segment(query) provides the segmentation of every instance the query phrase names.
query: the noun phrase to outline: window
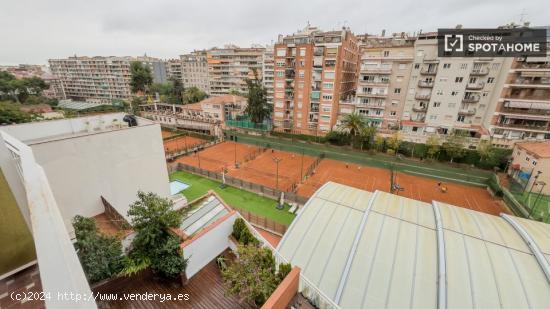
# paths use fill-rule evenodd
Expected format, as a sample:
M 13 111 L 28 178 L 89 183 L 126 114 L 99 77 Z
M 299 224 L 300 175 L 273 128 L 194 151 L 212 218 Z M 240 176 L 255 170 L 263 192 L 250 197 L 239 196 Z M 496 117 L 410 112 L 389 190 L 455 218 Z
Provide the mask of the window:
M 402 82 L 403 80 L 403 76 L 397 76 L 396 81 L 397 82 Z
M 406 64 L 399 64 L 398 69 L 401 70 L 405 70 L 406 68 Z
M 530 158 L 528 157 L 526 157 L 526 161 L 530 161 Z
M 483 92 L 482 96 L 485 97 L 487 97 L 489 94 L 489 92 Z
M 464 70 L 467 69 L 468 65 L 467 63 L 463 63 L 460 65 L 460 69 Z
M 331 95 L 329 95 L 323 94 L 322 97 L 323 100 L 332 100 L 333 96 Z
M 333 72 L 325 72 L 324 74 L 324 78 L 330 79 L 334 79 L 335 75 L 335 73 Z
M 323 86 L 324 89 L 333 89 L 333 83 L 324 83 Z
M 458 95 L 458 91 L 453 91 L 452 90 L 451 95 L 454 96 Z
M 397 112 L 395 111 L 390 111 L 390 115 L 392 116 L 396 116 L 397 114 Z
M 533 160 L 532 163 L 532 165 L 536 166 L 537 165 L 537 161 Z
M 283 77 L 284 75 L 284 71 L 277 71 L 276 73 L 277 77 Z
M 286 50 L 284 48 L 281 48 L 277 49 L 277 53 L 276 51 L 277 56 L 285 56 L 286 54 Z
M 399 101 L 397 100 L 392 100 L 391 103 L 392 106 L 398 106 L 399 105 Z
M 298 88 L 301 89 L 305 88 L 304 87 L 304 82 L 299 82 L 298 84 Z
M 283 108 L 284 107 L 284 103 L 281 101 L 276 101 L 275 103 L 275 107 L 279 108 Z
M 456 103 L 448 103 L 448 107 L 450 108 L 454 108 L 456 105 Z
M 451 64 L 449 63 L 444 63 L 443 66 L 444 69 L 449 69 L 451 66 Z
M 395 94 L 400 94 L 401 92 L 401 88 L 395 88 L 394 91 Z
M 383 54 L 384 57 L 389 57 L 390 53 L 390 51 L 384 51 Z
M 331 106 L 323 106 L 322 108 L 323 112 L 331 112 Z
M 437 119 L 437 115 L 430 115 L 430 120 L 436 120 Z
M 304 70 L 299 70 L 298 75 L 300 78 L 304 78 L 305 72 L 304 74 Z
M 433 105 L 433 107 L 440 107 L 441 103 L 442 102 L 434 102 Z
M 275 85 L 276 88 L 284 88 L 284 83 L 282 82 L 277 82 Z
M 284 67 L 285 65 L 285 61 L 283 60 L 277 60 L 276 65 L 279 67 Z
M 419 69 L 420 68 L 420 64 L 419 63 L 415 63 L 414 67 L 415 69 Z
M 463 77 L 456 77 L 455 79 L 455 83 L 462 83 L 463 81 Z
M 305 56 L 306 54 L 306 49 L 304 48 L 300 48 L 300 56 Z
M 436 95 L 443 95 L 443 91 L 441 90 L 437 90 L 436 93 Z
M 487 79 L 487 83 L 490 83 L 488 84 L 493 83 L 494 83 L 494 77 L 490 77 Z
M 448 80 L 448 78 L 447 77 L 443 77 L 438 80 L 441 82 L 447 82 Z
M 500 66 L 500 63 L 493 63 L 492 65 L 492 69 L 494 70 L 498 70 Z
M 464 122 L 465 118 L 465 116 L 463 115 L 458 115 L 457 120 L 457 122 Z

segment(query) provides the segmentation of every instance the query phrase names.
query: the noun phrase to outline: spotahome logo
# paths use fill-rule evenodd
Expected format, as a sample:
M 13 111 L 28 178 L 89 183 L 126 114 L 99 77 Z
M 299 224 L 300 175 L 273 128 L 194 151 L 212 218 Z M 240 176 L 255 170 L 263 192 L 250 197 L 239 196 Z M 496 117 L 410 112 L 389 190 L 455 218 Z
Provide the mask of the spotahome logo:
M 545 57 L 547 48 L 547 34 L 546 29 L 518 28 L 514 29 L 438 29 L 438 56 L 443 57 L 506 57 L 529 56 Z

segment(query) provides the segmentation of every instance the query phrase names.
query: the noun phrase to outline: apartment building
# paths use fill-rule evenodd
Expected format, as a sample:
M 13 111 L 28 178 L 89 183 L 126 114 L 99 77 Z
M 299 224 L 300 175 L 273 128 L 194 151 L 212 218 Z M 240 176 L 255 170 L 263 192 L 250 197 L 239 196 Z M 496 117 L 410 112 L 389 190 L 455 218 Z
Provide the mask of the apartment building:
M 50 59 L 49 62 L 51 72 L 59 81 L 59 87 L 64 99 L 68 99 L 83 100 L 91 102 L 104 103 L 109 103 L 114 99 L 128 99 L 131 95 L 130 81 L 131 77 L 130 72 L 130 64 L 134 61 L 139 61 L 149 66 L 153 75 L 154 82 L 160 83 L 167 82 L 164 62 L 158 59 L 145 56 L 141 57 L 79 57 L 75 56 L 63 59 Z
M 415 42 L 414 53 L 414 61 L 404 106 L 401 125 L 405 138 L 415 142 L 424 142 L 429 134 L 439 134 L 443 137 L 455 129 L 466 131 L 469 136 L 474 137 L 488 136 L 488 132 L 484 126 L 486 115 L 494 112 L 494 102 L 498 101 L 512 61 L 512 58 L 483 58 L 437 57 L 437 33 L 420 34 Z
M 201 90 L 210 95 L 210 89 L 209 82 L 207 54 L 206 51 L 194 51 L 194 52 L 180 56 L 182 73 L 182 77 L 183 83 L 186 88 L 192 87 L 196 87 Z
M 266 90 L 267 94 L 267 100 L 268 104 L 273 105 L 274 83 L 274 45 L 268 45 L 265 50 L 263 54 L 262 69 L 262 81 L 263 85 Z
M 501 96 L 496 103 L 495 113 L 487 116 L 488 126 L 491 130 L 492 142 L 496 146 L 508 148 L 512 147 L 515 142 L 526 140 L 550 140 L 550 55 L 543 57 L 531 57 L 515 58 L 509 71 Z
M 166 73 L 166 75 L 168 80 L 174 79 L 179 80 L 183 83 L 182 64 L 181 60 L 179 59 L 169 59 L 165 61 Z
M 364 35 L 359 42 L 360 56 L 359 76 L 357 84 L 356 97 L 348 102 L 340 102 L 340 118 L 346 114 L 357 113 L 364 115 L 371 126 L 383 129 L 398 129 L 406 97 L 414 56 L 414 44 L 415 38 L 411 38 L 403 34 L 390 37 Z
M 308 25 L 305 29 L 294 34 L 283 37 L 279 36 L 278 43 L 275 44 L 274 111 L 273 121 L 276 130 L 315 135 L 320 134 L 325 134 L 333 129 L 337 121 L 340 102 L 348 100 L 352 97 L 356 90 L 358 58 L 359 54 L 358 41 L 352 32 L 347 28 L 337 31 L 324 32 Z
M 265 49 L 264 47 L 241 48 L 234 45 L 228 45 L 223 48 L 215 48 L 208 50 L 207 54 L 208 68 L 208 74 L 210 90 L 210 94 L 214 96 L 229 94 L 233 89 L 243 93 L 247 92 L 246 81 L 247 78 L 254 78 L 253 70 L 257 70 L 258 78 L 262 79 L 262 72 L 263 56 Z

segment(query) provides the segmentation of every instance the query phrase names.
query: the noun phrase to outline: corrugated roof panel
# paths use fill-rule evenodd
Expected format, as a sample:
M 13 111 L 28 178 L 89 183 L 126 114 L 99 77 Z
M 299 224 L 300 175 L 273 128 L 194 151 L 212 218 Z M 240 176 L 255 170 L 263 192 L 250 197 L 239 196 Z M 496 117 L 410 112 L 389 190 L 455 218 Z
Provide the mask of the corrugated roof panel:
M 293 224 L 290 230 L 286 233 L 279 246 L 280 253 L 288 259 L 292 259 L 293 255 L 297 250 L 301 240 L 306 234 L 311 224 L 314 224 L 316 215 L 320 211 L 322 206 L 326 202 L 320 199 L 314 199 L 309 202 L 307 206 L 302 209 L 302 212 L 299 216 L 299 221 L 305 224 Z
M 319 240 L 326 240 L 322 238 L 328 228 L 329 228 L 331 219 L 339 212 L 345 212 L 346 210 L 334 203 L 330 202 L 327 202 L 322 205 L 320 210 L 315 219 L 315 223 L 311 225 L 307 232 L 301 240 L 296 252 L 293 257 L 293 263 L 303 269 L 305 273 L 321 272 L 325 265 L 320 265 L 314 261 L 312 263 L 310 259 L 316 259 L 318 262 L 316 255 L 318 255 L 317 246 Z M 337 211 L 338 207 L 341 210 Z
M 379 191 L 379 195 L 373 206 L 372 210 L 384 214 L 410 222 L 431 228 L 435 228 L 435 223 L 432 206 L 429 204 L 384 192 Z
M 349 275 L 345 284 L 342 297 L 339 305 L 343 308 L 360 308 L 364 296 L 366 292 L 365 288 L 367 286 L 369 271 L 373 270 L 372 264 L 375 258 L 380 232 L 385 219 L 387 217 L 371 211 L 368 218 L 356 251 L 353 262 L 349 271 Z
M 319 288 L 323 290 L 329 297 L 335 297 L 342 274 L 346 264 L 347 258 L 348 257 L 356 234 L 360 225 L 363 213 L 355 210 L 351 210 L 350 214 L 345 223 L 341 228 L 340 234 L 337 239 L 332 253 L 327 263 L 325 271 L 321 279 L 320 278 Z
M 521 218 L 514 218 L 517 222 L 523 226 L 524 228 L 530 235 L 537 244 L 537 245 L 544 254 L 550 254 L 550 224 L 543 223 L 525 219 Z
M 418 309 L 433 308 L 437 308 L 437 247 L 436 234 L 434 230 L 423 228 L 418 228 L 417 231 L 418 235 L 417 242 L 416 265 L 414 283 L 413 287 L 415 292 L 411 304 L 412 304 L 411 308 Z
M 518 251 L 511 250 L 512 255 L 516 266 L 517 266 L 518 272 L 525 287 L 525 291 L 531 308 L 548 308 L 548 304 L 550 303 L 550 286 L 538 263 L 536 261 L 533 255 L 526 254 Z
M 472 290 L 470 276 L 469 263 L 462 235 L 449 231 L 445 231 L 444 235 L 445 243 L 445 253 L 447 269 L 446 268 L 447 278 L 447 309 L 454 309 L 473 308 L 472 295 L 471 296 Z
M 499 217 L 491 215 L 476 212 L 470 214 L 474 216 L 484 240 L 503 245 L 507 247 L 522 251 L 529 253 L 529 249 L 523 240 L 515 231 L 511 225 L 503 220 Z

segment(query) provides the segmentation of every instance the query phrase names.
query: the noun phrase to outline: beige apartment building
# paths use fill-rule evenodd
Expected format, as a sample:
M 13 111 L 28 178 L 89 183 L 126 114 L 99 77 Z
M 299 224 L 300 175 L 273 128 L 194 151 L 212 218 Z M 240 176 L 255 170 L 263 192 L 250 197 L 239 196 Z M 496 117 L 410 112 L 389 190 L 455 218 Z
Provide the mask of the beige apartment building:
M 496 103 L 495 113 L 489 115 L 487 122 L 491 129 L 492 143 L 497 146 L 508 148 L 518 141 L 541 140 L 550 140 L 550 55 L 543 57 L 533 57 L 515 58 L 507 76 L 502 94 Z
M 182 69 L 182 77 L 183 83 L 186 88 L 195 87 L 203 91 L 208 94 L 210 94 L 208 67 L 207 55 L 206 51 L 194 51 L 194 52 L 180 56 L 181 63 Z
M 130 78 L 131 80 L 130 67 L 131 62 L 139 61 L 151 68 L 154 81 L 159 83 L 166 82 L 166 73 L 164 63 L 162 60 L 145 56 L 141 57 L 77 57 L 75 56 L 63 59 L 50 59 L 49 64 L 52 75 L 59 80 L 58 87 L 63 99 L 72 99 L 100 103 L 110 103 L 114 99 L 128 99 L 131 95 Z
M 276 130 L 314 135 L 325 134 L 333 129 L 336 125 L 341 101 L 348 101 L 352 98 L 356 88 L 358 59 L 359 53 L 358 40 L 348 28 L 337 31 L 324 32 L 308 25 L 304 30 L 284 37 L 280 36 L 275 46 L 274 108 L 273 123 Z
M 267 101 L 270 106 L 274 105 L 273 104 L 274 84 L 274 45 L 268 45 L 265 50 L 263 54 L 262 71 L 262 81 L 263 85 L 266 90 L 267 94 Z
M 541 193 L 546 195 L 550 195 L 550 141 L 533 141 L 531 142 L 517 142 L 513 148 L 512 159 L 509 168 L 507 172 L 510 176 L 524 183 L 526 182 L 526 189 L 536 193 Z
M 241 48 L 234 45 L 228 45 L 223 48 L 214 48 L 207 51 L 208 73 L 210 92 L 211 95 L 216 96 L 228 94 L 234 89 L 242 93 L 247 93 L 247 88 L 245 80 L 248 78 L 254 78 L 253 70 L 257 70 L 258 78 L 262 79 L 262 72 L 263 56 L 265 48 L 261 47 Z
M 166 73 L 168 81 L 169 80 L 174 79 L 179 80 L 183 83 L 182 67 L 182 63 L 180 59 L 169 59 L 165 61 Z
M 414 60 L 405 103 L 401 119 L 401 128 L 406 139 L 415 142 L 425 142 L 428 135 L 437 134 L 443 138 L 454 130 L 466 131 L 469 136 L 477 138 L 484 136 L 488 137 L 489 133 L 486 129 L 486 115 L 493 113 L 512 62 L 512 58 L 483 58 L 437 57 L 437 33 L 420 34 L 415 42 L 414 53 Z
M 371 36 L 367 35 L 362 36 L 360 43 L 360 58 L 359 75 L 355 99 L 348 102 L 340 102 L 340 117 L 352 113 L 358 113 L 365 116 L 370 125 L 382 129 L 398 129 L 406 97 L 414 55 L 414 39 L 403 34 L 390 37 Z

